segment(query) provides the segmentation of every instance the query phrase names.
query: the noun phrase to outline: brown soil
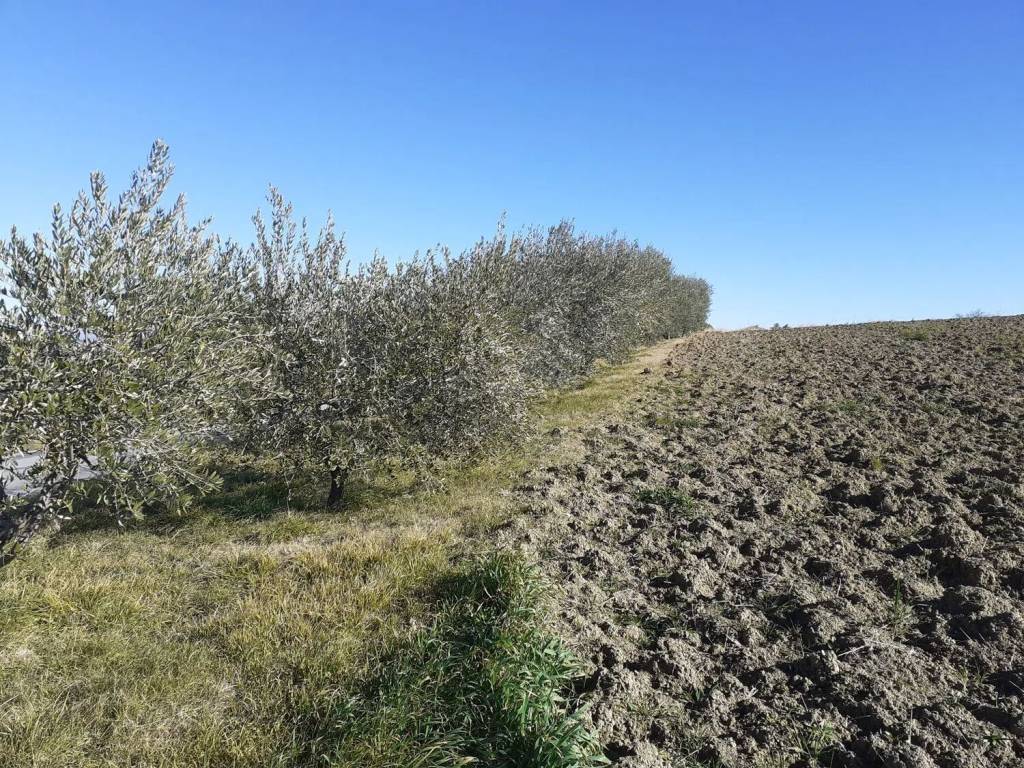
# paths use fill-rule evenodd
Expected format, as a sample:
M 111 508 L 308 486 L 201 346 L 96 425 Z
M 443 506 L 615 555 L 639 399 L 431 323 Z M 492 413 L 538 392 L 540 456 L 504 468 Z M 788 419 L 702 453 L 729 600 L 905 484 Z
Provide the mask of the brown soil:
M 1024 317 L 697 334 L 649 371 L 628 417 L 582 434 L 583 460 L 529 474 L 517 492 L 530 512 L 507 535 L 535 556 L 559 590 L 561 630 L 590 666 L 578 683 L 610 759 L 620 766 L 880 766 L 962 768 L 1024 766 Z

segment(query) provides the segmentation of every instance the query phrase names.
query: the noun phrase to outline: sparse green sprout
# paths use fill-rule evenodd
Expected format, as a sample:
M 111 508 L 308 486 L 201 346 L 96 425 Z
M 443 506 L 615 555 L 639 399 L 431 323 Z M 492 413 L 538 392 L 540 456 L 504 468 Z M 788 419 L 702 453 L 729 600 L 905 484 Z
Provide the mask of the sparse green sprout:
M 683 693 L 682 697 L 688 706 L 695 707 L 703 706 L 710 698 L 717 686 L 718 682 L 717 680 L 709 684 L 692 688 Z
M 1004 744 L 1008 744 L 1010 740 L 1009 736 L 1004 734 L 986 730 L 985 734 L 982 738 L 985 744 L 986 750 L 992 750 Z
M 925 400 L 920 406 L 922 411 L 930 415 L 941 415 L 949 412 L 949 408 L 943 403 L 933 400 Z
M 677 489 L 665 487 L 656 489 L 644 489 L 637 493 L 635 497 L 638 502 L 658 505 L 670 512 L 688 515 L 694 512 L 697 502 L 688 494 Z
M 701 427 L 702 422 L 697 416 L 677 416 L 670 414 L 661 413 L 653 415 L 650 419 L 651 426 L 663 429 L 689 429 Z
M 852 416 L 859 416 L 863 415 L 866 409 L 865 405 L 860 401 L 853 399 L 845 399 L 837 402 L 835 405 L 836 410 Z
M 839 733 L 833 724 L 826 722 L 816 722 L 806 726 L 795 726 L 796 750 L 800 756 L 812 764 L 821 765 L 826 756 L 827 751 L 840 743 Z
M 910 630 L 914 623 L 916 617 L 913 605 L 905 599 L 903 581 L 897 580 L 888 609 L 888 626 L 896 637 L 902 637 Z

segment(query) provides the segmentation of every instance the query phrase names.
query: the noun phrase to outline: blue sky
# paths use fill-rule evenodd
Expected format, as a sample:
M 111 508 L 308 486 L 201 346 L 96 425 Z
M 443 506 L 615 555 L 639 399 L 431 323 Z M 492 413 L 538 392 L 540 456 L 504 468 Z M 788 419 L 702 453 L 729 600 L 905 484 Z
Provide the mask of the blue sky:
M 272 181 L 315 224 L 332 208 L 357 261 L 377 250 L 396 260 L 441 241 L 458 250 L 491 231 L 504 210 L 511 225 L 548 224 L 568 216 L 595 233 L 613 229 L 666 250 L 681 271 L 701 274 L 715 286 L 712 320 L 719 327 L 937 317 L 980 309 L 994 313 L 1024 313 L 1024 2 L 686 2 L 146 3 L 0 2 L 0 228 L 40 229 L 54 201 L 69 202 L 93 169 L 103 169 L 118 190 L 158 136 L 169 142 L 177 171 L 174 190 L 186 192 L 193 216 L 213 216 L 217 232 L 248 241 L 251 217 Z

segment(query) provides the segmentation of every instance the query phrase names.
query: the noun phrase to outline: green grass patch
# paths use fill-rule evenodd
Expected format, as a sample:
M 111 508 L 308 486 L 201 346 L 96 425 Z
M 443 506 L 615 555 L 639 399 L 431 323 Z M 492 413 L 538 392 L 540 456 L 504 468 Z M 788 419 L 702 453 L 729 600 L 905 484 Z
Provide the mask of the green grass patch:
M 649 422 L 651 426 L 662 429 L 674 430 L 689 429 L 700 427 L 702 423 L 700 419 L 694 416 L 678 416 L 671 414 L 665 414 L 654 414 L 650 417 Z
M 844 399 L 834 403 L 834 409 L 839 412 L 855 417 L 862 417 L 866 415 L 867 411 L 867 405 L 859 400 L 851 399 Z
M 696 508 L 696 501 L 689 495 L 677 489 L 665 487 L 654 489 L 643 489 L 636 494 L 635 498 L 638 502 L 658 505 L 670 512 L 686 515 L 692 515 Z
M 310 719 L 316 726 L 308 736 L 308 763 L 344 766 L 453 766 L 462 765 L 562 767 L 606 764 L 598 744 L 567 692 L 580 668 L 559 640 L 543 630 L 539 581 L 535 573 L 514 556 L 500 555 L 481 560 L 452 574 L 441 587 L 442 602 L 432 623 L 399 647 L 382 655 L 371 667 L 379 671 L 354 694 L 329 703 L 325 711 L 315 712 Z

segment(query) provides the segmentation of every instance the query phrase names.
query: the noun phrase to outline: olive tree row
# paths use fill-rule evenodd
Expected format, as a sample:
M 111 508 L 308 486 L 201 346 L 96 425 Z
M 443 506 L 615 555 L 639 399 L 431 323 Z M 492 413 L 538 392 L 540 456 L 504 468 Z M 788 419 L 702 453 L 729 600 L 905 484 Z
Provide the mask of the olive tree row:
M 671 275 L 666 290 L 664 304 L 663 326 L 658 331 L 659 335 L 669 338 L 680 336 L 705 329 L 710 309 L 712 293 L 710 284 L 703 279 L 691 276 Z
M 157 207 L 173 172 L 160 142 L 122 197 L 111 203 L 101 175 L 65 215 L 55 208 L 51 237 L 22 238 L 16 231 L 0 247 L 0 280 L 6 294 L 0 317 L 0 556 L 44 523 L 70 511 L 84 487 L 75 479 L 87 470 L 97 504 L 120 517 L 139 514 L 152 504 L 182 505 L 218 481 L 203 468 L 199 449 L 215 435 L 282 458 L 292 470 L 322 472 L 330 478 L 329 503 L 340 503 L 349 473 L 378 461 L 420 466 L 427 458 L 474 454 L 522 430 L 530 397 L 542 387 L 564 384 L 586 374 L 596 359 L 620 360 L 639 343 L 703 327 L 710 294 L 704 281 L 677 276 L 663 253 L 616 236 L 594 237 L 580 233 L 570 223 L 508 236 L 504 231 L 457 256 L 441 250 L 392 267 L 379 257 L 353 269 L 331 219 L 315 236 L 293 220 L 290 205 L 272 188 L 268 221 L 257 213 L 252 246 L 224 245 L 199 225 L 188 225 L 181 198 L 168 211 Z M 18 493 L 4 493 L 4 478 L 18 486 Z

